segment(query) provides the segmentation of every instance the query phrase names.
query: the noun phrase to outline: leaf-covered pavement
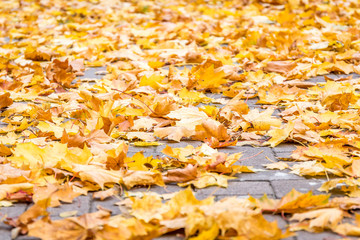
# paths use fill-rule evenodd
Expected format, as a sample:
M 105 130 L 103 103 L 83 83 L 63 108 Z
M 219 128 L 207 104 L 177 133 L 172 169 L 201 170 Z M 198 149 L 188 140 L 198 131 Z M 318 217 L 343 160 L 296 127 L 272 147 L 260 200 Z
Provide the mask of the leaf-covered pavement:
M 1 112 L 0 141 L 0 202 L 3 223 L 10 225 L 12 237 L 24 235 L 50 239 L 150 239 L 173 233 L 191 239 L 278 239 L 295 237 L 297 231 L 330 232 L 343 236 L 360 236 L 360 220 L 356 210 L 360 208 L 359 107 L 359 77 L 349 73 L 359 73 L 359 3 L 355 1 L 308 1 L 304 0 L 230 1 L 80 1 L 10 0 L 0 2 L 0 106 Z M 101 201 L 113 200 L 109 209 L 101 206 Z M 326 75 L 321 82 L 308 80 L 319 75 Z M 271 215 L 280 215 L 279 223 L 268 220 Z M 289 157 L 287 143 L 297 146 Z M 89 71 L 100 75 L 89 78 Z M 307 182 L 301 177 L 314 178 Z M 149 192 L 143 186 L 152 186 Z

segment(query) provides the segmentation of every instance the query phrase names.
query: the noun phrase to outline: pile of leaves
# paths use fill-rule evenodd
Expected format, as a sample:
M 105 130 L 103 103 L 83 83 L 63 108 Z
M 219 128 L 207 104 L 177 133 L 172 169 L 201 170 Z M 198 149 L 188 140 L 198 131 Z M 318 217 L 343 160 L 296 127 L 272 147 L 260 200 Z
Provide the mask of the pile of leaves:
M 360 207 L 360 136 L 359 97 L 360 79 L 349 76 L 337 78 L 326 77 L 323 83 L 308 82 L 308 78 L 333 73 L 359 73 L 360 50 L 360 2 L 345 0 L 320 1 L 296 0 L 248 0 L 226 1 L 181 0 L 167 1 L 59 0 L 55 2 L 47 0 L 5 0 L 0 3 L 0 107 L 1 112 L 0 141 L 0 205 L 5 207 L 17 202 L 35 203 L 17 219 L 5 219 L 17 232 L 46 239 L 150 239 L 182 228 L 189 239 L 235 238 L 240 239 L 279 239 L 288 237 L 298 230 L 317 232 L 330 230 L 341 235 L 360 235 L 360 216 L 349 214 Z M 105 209 L 81 216 L 52 221 L 46 209 L 71 202 L 77 197 L 92 192 L 101 200 L 137 186 L 165 185 L 169 183 L 200 188 L 211 186 L 227 187 L 227 181 L 244 172 L 253 172 L 252 167 L 239 165 L 242 153 L 226 154 L 218 150 L 223 147 L 249 145 L 274 147 L 283 142 L 301 143 L 288 160 L 298 163 L 277 162 L 266 166 L 271 169 L 288 169 L 301 176 L 320 176 L 329 178 L 319 190 L 327 192 L 336 189 L 347 195 L 341 198 L 292 191 L 280 200 L 264 198 L 235 199 L 229 198 L 216 202 L 212 198 L 197 200 L 189 188 L 170 196 L 145 194 L 141 197 L 130 197 L 119 203 L 125 213 L 114 216 Z M 128 154 L 129 148 L 161 145 L 163 140 L 174 141 L 191 140 L 202 141 L 202 146 L 177 148 L 165 147 L 162 156 L 146 156 L 141 152 Z M 263 213 L 289 214 L 293 222 L 285 232 L 263 217 Z M 107 67 L 101 79 L 80 78 L 89 67 Z M 263 109 L 251 109 L 246 102 L 256 98 Z

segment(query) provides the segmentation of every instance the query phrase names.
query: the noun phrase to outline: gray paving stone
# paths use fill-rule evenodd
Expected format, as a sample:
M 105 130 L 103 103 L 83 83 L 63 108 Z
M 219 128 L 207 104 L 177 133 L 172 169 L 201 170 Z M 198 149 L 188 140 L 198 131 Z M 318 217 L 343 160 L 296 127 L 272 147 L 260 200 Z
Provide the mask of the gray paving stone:
M 262 164 L 267 164 L 272 162 L 267 159 L 267 157 L 273 161 L 277 161 L 274 154 L 270 148 L 266 147 L 257 148 L 248 146 L 244 146 L 240 147 L 232 146 L 233 147 L 229 147 L 220 149 L 221 152 L 230 153 L 230 154 L 235 153 L 242 152 L 243 154 L 238 163 L 234 164 L 237 165 L 253 166 L 257 168 L 264 169 Z
M 25 212 L 26 208 L 27 208 L 28 204 L 22 203 L 16 203 L 12 206 L 8 207 L 2 207 L 0 210 L 0 218 L 4 218 L 5 216 L 8 218 L 16 218 L 24 212 Z M 12 227 L 9 225 L 8 225 L 1 221 L 0 224 L 0 239 L 3 240 L 3 239 L 6 240 L 11 239 L 11 231 Z
M 291 159 L 291 153 L 292 153 L 291 151 L 287 152 L 283 151 L 285 152 L 275 152 L 275 154 L 276 158 L 281 159 Z
M 140 187 L 137 187 L 133 188 L 127 192 L 155 192 L 159 194 L 164 194 L 178 192 L 182 190 L 185 190 L 186 188 L 179 187 L 178 185 L 172 184 L 168 184 L 164 187 L 158 186 Z
M 318 76 L 311 78 L 307 80 L 307 81 L 315 83 L 321 82 L 325 82 L 324 76 Z M 326 75 L 330 77 L 335 76 L 332 74 L 328 74 L 330 75 Z
M 247 99 L 244 100 L 244 101 L 248 106 L 252 108 L 256 107 L 260 108 L 259 107 L 262 105 L 256 104 L 259 100 L 257 97 L 255 98 L 245 100 Z
M 259 181 L 257 182 L 253 181 L 255 182 L 229 182 L 229 184 L 228 188 L 215 187 L 210 187 L 202 189 L 196 189 L 196 197 L 199 198 L 205 198 L 209 196 L 244 196 L 249 194 L 252 195 L 259 195 L 268 194 L 273 195 L 274 193 L 272 188 L 269 182 L 265 181 Z
M 312 233 L 304 231 L 300 231 L 298 232 L 297 233 L 297 240 L 330 240 L 343 239 L 343 238 L 336 234 L 330 232 L 316 233 Z M 352 238 L 347 238 L 350 239 Z M 353 237 L 352 239 L 354 239 Z
M 264 170 L 259 172 L 251 173 L 241 173 L 236 175 L 237 179 L 231 180 L 229 181 L 266 181 L 279 180 L 304 179 L 304 178 L 297 175 L 293 174 L 288 170 L 281 170 L 283 171 L 275 170 Z
M 5 217 L 3 216 L 11 217 L 9 218 L 17 217 L 23 213 L 26 209 L 28 205 L 29 204 L 23 203 L 14 203 L 14 205 L 9 207 L 4 207 L 0 208 L 0 218 Z
M 288 225 L 288 223 L 283 217 L 279 215 L 265 214 L 264 215 L 264 216 L 266 220 L 271 222 L 276 221 L 277 221 L 278 227 L 281 229 L 286 229 Z
M 24 235 L 18 237 L 14 240 L 40 240 L 40 238 L 33 237 Z
M 111 210 L 112 215 L 117 215 L 121 213 L 119 206 L 115 205 L 117 203 L 121 201 L 121 198 L 118 196 L 112 196 L 102 201 L 98 199 L 93 199 L 91 202 L 90 212 L 94 212 L 98 211 L 98 207 L 101 206 L 99 207 L 105 208 Z
M 217 201 L 230 197 L 235 197 L 241 199 L 245 199 L 249 198 L 250 195 L 238 195 L 234 196 L 224 195 L 215 195 L 215 200 Z M 251 194 L 252 197 L 256 198 L 260 198 L 264 196 L 264 194 Z M 274 200 L 275 196 L 274 194 L 273 194 L 266 194 L 268 198 L 273 198 Z
M 128 153 L 136 153 L 141 151 L 145 153 L 154 153 L 156 151 L 157 147 L 157 146 L 141 147 L 131 146 L 130 144 L 128 151 Z
M 11 228 L 9 227 L 0 227 L 0 235 L 2 240 L 11 240 L 11 232 L 10 234 Z
M 48 212 L 50 213 L 51 219 L 56 220 L 56 219 L 60 219 L 62 218 L 58 215 L 61 213 L 71 211 L 75 211 L 76 209 L 77 213 L 76 216 L 79 216 L 88 213 L 90 210 L 90 205 L 91 197 L 92 196 L 89 195 L 85 196 L 80 196 L 75 199 L 74 199 L 73 203 L 69 204 L 64 203 L 58 207 L 50 208 L 48 208 Z
M 100 71 L 106 71 L 106 67 L 93 67 L 85 69 L 84 74 L 84 75 L 79 77 L 79 79 L 93 78 L 94 79 L 101 79 L 102 77 L 102 75 L 95 74 Z
M 295 149 L 296 151 L 297 146 L 298 146 L 300 145 L 296 145 L 291 143 L 282 143 L 277 146 L 273 148 L 273 151 L 276 153 L 287 153 L 291 152 L 290 153 L 294 151 Z
M 312 190 L 314 194 L 325 194 L 316 190 L 325 182 L 325 180 L 315 179 L 304 179 L 302 180 L 275 180 L 271 181 L 271 184 L 274 190 L 275 194 L 277 198 L 281 198 L 282 197 L 292 190 L 293 188 L 298 191 L 304 193 L 308 192 L 308 191 Z
M 156 238 L 153 239 L 155 240 L 181 240 L 185 239 L 185 235 L 183 231 L 180 230 L 170 233 L 167 234 Z

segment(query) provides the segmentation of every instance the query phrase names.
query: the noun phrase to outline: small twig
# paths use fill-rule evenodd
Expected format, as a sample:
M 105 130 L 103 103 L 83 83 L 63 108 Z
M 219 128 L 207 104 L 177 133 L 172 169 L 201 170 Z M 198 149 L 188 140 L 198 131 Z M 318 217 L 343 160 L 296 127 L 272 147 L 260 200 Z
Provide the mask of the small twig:
M 254 155 L 246 158 L 244 159 L 240 159 L 236 161 L 242 161 L 250 159 L 257 156 L 263 152 L 265 151 L 263 150 Z
M 130 94 L 126 93 L 123 91 L 117 89 L 111 88 L 111 90 L 117 91 L 124 94 L 129 96 L 135 99 L 136 100 L 137 100 L 143 104 L 154 114 L 156 113 L 146 104 L 146 103 L 141 100 L 136 98 Z

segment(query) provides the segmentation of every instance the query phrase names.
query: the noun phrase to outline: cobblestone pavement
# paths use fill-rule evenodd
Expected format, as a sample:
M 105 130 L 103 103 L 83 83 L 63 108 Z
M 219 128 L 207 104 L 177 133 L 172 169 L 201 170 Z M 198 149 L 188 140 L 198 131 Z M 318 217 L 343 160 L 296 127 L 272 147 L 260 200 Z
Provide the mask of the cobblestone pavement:
M 270 197 L 281 198 L 293 188 L 300 192 L 307 192 L 311 190 L 316 194 L 320 193 L 317 189 L 326 180 L 319 178 L 304 178 L 290 173 L 286 170 L 266 170 L 261 164 L 271 163 L 266 157 L 276 162 L 281 158 L 286 158 L 290 157 L 291 152 L 296 149 L 296 145 L 285 143 L 274 148 L 245 146 L 237 147 L 229 147 L 218 150 L 229 153 L 242 152 L 245 160 L 240 163 L 243 165 L 252 166 L 261 171 L 254 173 L 243 173 L 238 175 L 236 179 L 230 181 L 228 188 L 211 187 L 203 189 L 194 189 L 197 198 L 203 199 L 211 195 L 215 196 L 217 200 L 221 199 L 225 197 L 234 196 L 241 198 L 246 198 L 249 194 L 255 197 L 261 197 L 264 193 Z M 58 215 L 63 212 L 76 210 L 78 216 L 87 213 L 96 211 L 100 207 L 106 208 L 111 210 L 113 214 L 118 214 L 122 211 L 115 203 L 120 202 L 121 196 L 114 196 L 103 201 L 95 200 L 92 199 L 92 193 L 87 196 L 81 196 L 74 200 L 73 204 L 63 204 L 59 207 L 55 208 L 50 208 L 49 211 L 53 220 L 62 218 Z M 143 151 L 145 155 L 162 155 L 161 150 L 167 145 L 174 147 L 185 147 L 188 145 L 200 146 L 201 142 L 195 141 L 183 141 L 179 143 L 164 141 L 160 141 L 165 144 L 155 147 L 129 147 L 129 155 L 132 155 L 139 151 Z M 297 236 L 287 239 L 296 240 L 307 240 L 311 239 L 318 240 L 325 240 L 342 239 L 342 237 L 329 232 L 325 232 L 318 234 L 303 232 L 297 232 Z M 1 216 L 16 217 L 25 211 L 31 204 L 18 203 L 11 207 L 5 207 L 0 209 Z M 157 186 L 147 188 L 141 187 L 132 189 L 131 192 L 152 191 L 160 194 L 176 192 L 182 189 L 176 185 L 167 185 L 165 188 Z M 0 240 L 6 240 L 11 239 L 11 227 L 2 223 L 0 225 Z M 275 215 L 266 215 L 266 218 L 271 221 L 276 220 L 281 228 L 285 228 L 288 223 L 288 218 Z M 101 76 L 94 74 L 98 71 L 103 71 L 105 68 L 89 69 L 83 78 L 100 78 Z M 175 234 L 164 236 L 156 239 L 168 240 L 183 239 L 182 233 Z M 257 100 L 253 99 L 247 102 L 251 108 L 261 108 L 261 106 L 255 104 Z M 16 240 L 35 240 L 36 238 L 25 236 L 18 236 Z M 323 76 L 308 80 L 314 82 L 324 82 Z M 343 75 L 328 75 L 332 78 L 336 78 Z M 210 95 L 215 98 L 220 96 Z

